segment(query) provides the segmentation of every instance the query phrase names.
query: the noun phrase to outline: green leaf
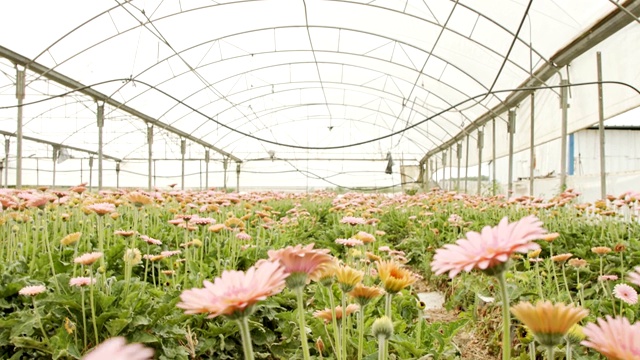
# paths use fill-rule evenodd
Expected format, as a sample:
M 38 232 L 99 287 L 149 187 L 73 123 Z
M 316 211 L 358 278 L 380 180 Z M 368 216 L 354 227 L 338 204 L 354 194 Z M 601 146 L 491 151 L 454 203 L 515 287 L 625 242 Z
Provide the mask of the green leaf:
M 115 336 L 119 335 L 122 330 L 130 323 L 130 319 L 113 319 L 109 321 L 105 325 L 108 331 L 111 336 Z
M 148 343 L 157 343 L 158 339 L 154 336 L 148 333 L 144 332 L 137 332 L 132 335 L 131 342 Z

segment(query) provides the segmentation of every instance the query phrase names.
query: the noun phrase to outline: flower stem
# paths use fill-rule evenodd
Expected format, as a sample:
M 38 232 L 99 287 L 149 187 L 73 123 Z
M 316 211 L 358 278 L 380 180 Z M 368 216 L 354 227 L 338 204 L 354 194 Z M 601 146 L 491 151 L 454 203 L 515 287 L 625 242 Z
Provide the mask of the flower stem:
M 389 317 L 391 320 L 392 316 L 391 309 L 392 298 L 393 294 L 389 293 L 386 293 L 385 296 L 385 316 Z
M 38 324 L 42 333 L 43 336 L 46 340 L 48 344 L 49 340 L 49 339 L 45 330 L 42 323 L 38 309 L 36 304 L 35 297 L 36 296 L 32 296 L 33 305 L 34 309 L 35 316 L 38 322 Z
M 310 360 L 309 348 L 306 333 L 305 312 L 303 298 L 303 292 L 304 286 L 300 286 L 295 288 L 299 318 L 300 337 L 303 353 L 303 360 Z
M 535 263 L 536 275 L 538 291 L 540 299 L 544 301 L 544 295 L 542 289 L 542 285 L 538 262 Z
M 346 334 L 346 317 L 347 319 L 346 310 L 346 295 L 344 291 L 342 292 L 341 303 L 342 307 L 341 330 L 341 337 L 342 345 L 341 343 L 342 357 L 343 359 L 347 359 L 347 352 L 346 348 L 347 343 Z
M 569 297 L 570 302 L 573 304 L 574 302 L 570 292 L 566 276 L 566 274 L 565 265 L 563 261 L 562 265 L 562 269 L 563 279 L 565 283 L 565 288 Z
M 87 334 L 86 323 L 86 319 L 85 302 L 84 289 L 85 288 L 81 287 L 81 300 L 82 306 L 83 326 L 83 333 L 84 337 L 83 338 L 84 342 L 83 343 L 85 348 L 87 345 Z
M 509 360 L 511 353 L 510 321 L 509 298 L 505 279 L 504 270 L 496 276 L 498 280 L 500 287 L 502 299 L 503 327 L 503 332 L 502 349 L 503 347 L 502 358 L 504 360 Z
M 94 271 L 91 271 L 90 276 L 90 306 L 91 310 L 92 320 L 94 331 L 95 341 L 95 345 L 99 344 L 97 326 L 95 313 L 94 296 L 93 272 Z
M 554 358 L 554 352 L 555 346 L 548 346 L 547 349 L 547 355 L 549 360 L 553 360 Z
M 363 356 L 363 352 L 364 332 L 364 307 L 361 307 L 359 312 L 358 325 L 358 333 L 359 331 L 358 338 L 358 360 L 361 360 Z
M 567 342 L 566 347 L 566 360 L 572 360 L 572 347 L 570 342 Z
M 335 345 L 334 349 L 336 356 L 336 360 L 341 360 L 342 358 L 341 346 L 340 337 L 340 332 L 338 328 L 336 317 L 335 306 L 335 302 L 333 293 L 331 285 L 328 289 L 330 304 L 332 315 L 332 325 L 334 336 Z
M 378 339 L 378 360 L 384 360 L 385 358 L 386 350 L 385 352 L 385 347 L 386 339 L 383 337 L 385 336 L 379 336 Z
M 240 330 L 243 347 L 243 351 L 245 356 L 245 360 L 254 360 L 254 356 L 253 351 L 247 316 L 245 316 L 237 320 L 238 325 Z

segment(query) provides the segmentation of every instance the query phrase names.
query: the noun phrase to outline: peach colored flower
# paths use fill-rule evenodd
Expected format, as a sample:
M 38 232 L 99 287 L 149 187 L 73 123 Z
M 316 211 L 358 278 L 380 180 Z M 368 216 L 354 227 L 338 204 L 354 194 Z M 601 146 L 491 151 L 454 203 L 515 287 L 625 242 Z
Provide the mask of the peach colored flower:
M 223 230 L 226 229 L 226 225 L 222 224 L 215 224 L 208 227 L 208 231 L 216 233 L 218 233 Z
M 322 267 L 331 262 L 332 258 L 329 254 L 330 250 L 326 249 L 313 249 L 314 243 L 304 246 L 299 244 L 294 247 L 290 246 L 282 249 L 268 251 L 269 260 L 274 261 L 278 261 L 284 266 L 285 270 L 288 274 L 306 274 L 306 285 L 312 280 L 316 281 L 318 276 L 322 271 Z
M 132 230 L 116 230 L 114 233 L 114 235 L 118 235 L 124 237 L 128 237 L 132 236 L 136 234 L 136 231 Z
M 138 343 L 126 344 L 126 341 L 124 337 L 114 337 L 106 340 L 97 346 L 81 359 L 86 360 L 144 360 L 153 359 L 154 354 L 154 350 Z
M 95 278 L 85 277 L 75 277 L 70 279 L 69 285 L 71 286 L 75 286 L 80 287 L 87 286 L 91 284 L 95 284 L 96 280 Z
M 239 240 L 246 241 L 251 240 L 251 236 L 245 232 L 242 231 L 236 234 L 236 238 Z
M 598 281 L 613 281 L 618 280 L 618 276 L 616 275 L 605 275 L 598 276 Z
M 313 316 L 317 318 L 323 319 L 326 324 L 332 321 L 332 313 L 331 309 L 326 308 L 323 310 L 319 310 L 314 312 Z M 345 312 L 347 316 L 359 310 L 360 306 L 356 304 L 348 304 Z M 342 307 L 338 305 L 335 309 L 335 314 L 336 320 L 342 319 L 343 315 Z
M 21 289 L 17 292 L 21 295 L 30 296 L 35 296 L 46 291 L 46 287 L 41 285 L 36 285 L 32 286 L 26 286 Z
M 140 207 L 151 204 L 153 203 L 153 199 L 150 197 L 140 192 L 132 192 L 125 195 L 125 198 L 129 201 L 136 207 Z
M 635 305 L 638 301 L 638 295 L 635 289 L 630 286 L 626 284 L 617 284 L 613 289 L 613 295 L 618 299 L 625 302 L 630 305 Z
M 559 262 L 563 263 L 564 262 L 573 256 L 573 254 L 569 253 L 562 253 L 564 254 L 559 254 L 551 257 L 550 259 L 555 262 Z
M 162 241 L 152 238 L 146 235 L 140 235 L 140 238 L 147 243 L 153 245 L 162 245 Z
M 183 291 L 180 296 L 181 302 L 177 304 L 178 308 L 184 309 L 186 314 L 208 313 L 210 318 L 222 315 L 232 317 L 242 317 L 250 315 L 256 303 L 282 291 L 285 286 L 285 280 L 288 276 L 284 268 L 277 262 L 264 261 L 248 269 L 246 273 L 241 271 L 224 271 L 220 277 L 215 279 L 213 283 L 204 280 L 204 288 L 197 288 Z
M 594 253 L 598 255 L 604 255 L 612 251 L 612 249 L 608 247 L 600 246 L 598 247 L 592 247 L 591 250 Z
M 375 237 L 373 235 L 363 231 L 359 231 L 356 235 L 352 236 L 356 239 L 361 240 L 364 244 L 371 243 L 375 241 Z
M 350 216 L 344 216 L 340 221 L 340 223 L 347 224 L 352 226 L 359 225 L 364 225 L 366 222 L 363 218 Z
M 93 252 L 91 253 L 86 253 L 74 259 L 74 263 L 85 265 L 91 265 L 97 261 L 103 256 L 103 252 Z
M 432 270 L 438 275 L 448 272 L 450 279 L 463 270 L 468 272 L 474 269 L 485 270 L 500 267 L 508 261 L 513 253 L 524 253 L 541 247 L 532 240 L 541 239 L 547 231 L 542 228 L 542 223 L 534 216 L 530 215 L 510 224 L 505 216 L 496 227 L 485 226 L 480 233 L 471 231 L 466 233 L 468 239 L 460 239 L 455 244 L 448 244 L 437 250 L 431 265 Z
M 636 322 L 632 326 L 626 317 L 618 318 L 612 318 L 607 315 L 604 320 L 601 318 L 597 318 L 597 325 L 592 322 L 583 327 L 583 333 L 587 336 L 587 340 L 582 341 L 581 345 L 594 349 L 609 359 L 614 360 L 635 360 L 640 358 L 640 322 Z
M 341 238 L 337 239 L 336 238 L 335 243 L 338 244 L 343 245 L 347 247 L 352 247 L 356 246 L 363 245 L 363 241 L 358 239 L 352 238 L 347 239 Z
M 368 303 L 374 298 L 382 296 L 386 292 L 381 288 L 375 286 L 371 287 L 365 286 L 361 284 L 357 284 L 349 293 L 350 296 L 354 298 L 355 302 L 357 302 L 360 306 L 364 306 Z
M 634 268 L 634 271 L 631 271 L 628 275 L 628 281 L 635 285 L 640 286 L 640 266 Z
M 91 212 L 93 212 L 100 216 L 104 216 L 104 215 L 112 213 L 116 211 L 116 208 L 114 204 L 110 203 L 102 202 L 104 203 L 97 203 L 85 206 L 85 209 Z

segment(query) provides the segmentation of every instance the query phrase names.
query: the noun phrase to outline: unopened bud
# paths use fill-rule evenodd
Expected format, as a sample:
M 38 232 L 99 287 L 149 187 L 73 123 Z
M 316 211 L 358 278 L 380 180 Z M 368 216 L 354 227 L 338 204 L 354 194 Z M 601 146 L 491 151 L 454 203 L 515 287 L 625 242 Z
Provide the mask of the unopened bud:
M 372 326 L 372 332 L 375 338 L 379 338 L 381 337 L 386 340 L 390 338 L 393 334 L 394 329 L 392 320 L 386 316 L 381 317 L 375 320 Z

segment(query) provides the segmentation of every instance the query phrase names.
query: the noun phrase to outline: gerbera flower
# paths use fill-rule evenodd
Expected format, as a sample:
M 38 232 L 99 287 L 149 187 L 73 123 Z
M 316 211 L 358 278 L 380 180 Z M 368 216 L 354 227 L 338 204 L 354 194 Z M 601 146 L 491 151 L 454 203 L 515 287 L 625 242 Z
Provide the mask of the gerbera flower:
M 352 247 L 356 246 L 363 245 L 363 241 L 353 238 L 346 239 L 342 238 L 338 238 L 340 239 L 336 239 L 335 242 L 337 244 L 343 245 L 348 247 Z
M 626 317 L 616 318 L 612 318 L 607 315 L 605 319 L 597 318 L 597 325 L 592 322 L 583 327 L 583 333 L 587 336 L 587 340 L 581 342 L 581 345 L 594 349 L 609 359 L 614 360 L 634 360 L 639 358 L 640 350 L 640 322 L 636 322 L 632 326 Z
M 208 231 L 216 233 L 218 233 L 224 229 L 226 229 L 226 225 L 222 224 L 215 224 L 208 227 Z
M 127 249 L 125 252 L 123 259 L 126 263 L 128 263 L 133 266 L 134 265 L 139 264 L 142 260 L 142 255 L 139 249 L 135 248 L 131 249 Z
M 414 273 L 404 268 L 399 264 L 393 261 L 379 261 L 377 264 L 377 270 L 383 286 L 386 291 L 391 294 L 394 294 L 400 291 L 406 287 L 412 285 L 417 279 Z
M 93 252 L 91 253 L 87 253 L 75 258 L 74 263 L 85 265 L 91 265 L 97 261 L 103 256 L 103 252 Z
M 182 301 L 176 306 L 184 310 L 186 314 L 206 313 L 211 318 L 222 315 L 237 318 L 250 315 L 256 303 L 283 290 L 287 276 L 286 269 L 276 262 L 262 261 L 261 263 L 248 269 L 246 273 L 241 271 L 224 271 L 220 277 L 215 279 L 213 283 L 204 280 L 204 288 L 198 288 L 183 291 L 180 297 Z
M 617 284 L 613 289 L 613 295 L 618 299 L 625 302 L 630 305 L 635 305 L 638 301 L 638 295 L 635 289 L 630 286 L 626 284 Z
M 598 281 L 613 281 L 618 280 L 618 276 L 616 275 L 602 275 L 597 277 Z
M 136 231 L 132 230 L 116 230 L 114 233 L 114 235 L 118 235 L 124 237 L 130 237 L 136 234 Z
M 35 296 L 46 291 L 46 287 L 42 285 L 35 285 L 31 286 L 26 286 L 20 289 L 18 293 L 21 295 L 30 296 Z
M 382 296 L 384 294 L 384 290 L 378 287 L 371 287 L 365 286 L 361 284 L 357 284 L 349 293 L 350 296 L 353 297 L 356 302 L 362 307 L 369 303 L 374 298 Z
M 601 256 L 611 252 L 612 250 L 611 248 L 602 246 L 598 246 L 600 247 L 592 247 L 591 250 L 594 253 Z
M 70 279 L 69 285 L 72 286 L 80 287 L 87 286 L 91 284 L 95 284 L 96 280 L 95 278 L 85 277 L 75 277 Z
M 559 254 L 551 257 L 550 259 L 555 262 L 559 262 L 562 263 L 564 262 L 573 256 L 573 254 L 569 253 L 562 253 L 564 254 Z
M 243 231 L 240 232 L 236 234 L 236 238 L 239 240 L 246 241 L 251 240 L 251 236 L 245 232 Z
M 511 307 L 511 312 L 525 325 L 532 331 L 537 341 L 545 347 L 554 346 L 560 344 L 564 336 L 569 330 L 574 325 L 588 315 L 588 311 L 580 307 L 568 306 L 563 303 L 552 304 L 549 300 L 542 302 L 538 302 L 535 306 L 528 302 L 522 302 Z
M 638 286 L 640 286 L 640 266 L 634 268 L 634 271 L 632 271 L 628 274 L 628 278 L 629 282 Z
M 314 317 L 322 319 L 327 323 L 332 322 L 332 310 L 326 308 L 323 310 L 314 311 L 313 315 Z M 361 307 L 356 304 L 348 304 L 345 312 L 347 316 L 359 310 Z M 343 318 L 343 312 L 341 306 L 337 306 L 335 309 L 335 315 L 337 321 Z
M 357 284 L 361 282 L 364 276 L 364 273 L 351 267 L 342 265 L 336 269 L 336 279 L 342 291 L 346 293 L 351 291 Z
M 359 225 L 363 225 L 366 223 L 365 219 L 361 218 L 362 217 L 344 216 L 340 221 L 340 223 L 347 224 L 353 226 Z
M 328 253 L 331 251 L 327 249 L 313 249 L 314 243 L 305 246 L 297 245 L 295 247 L 289 246 L 283 249 L 277 250 L 268 250 L 269 261 L 279 261 L 284 267 L 287 273 L 295 276 L 287 278 L 287 285 L 293 289 L 303 286 L 313 280 L 317 280 L 318 276 L 321 272 L 324 265 L 332 261 L 332 257 Z
M 140 238 L 144 241 L 149 244 L 156 245 L 162 245 L 162 241 L 152 238 L 146 235 L 140 235 Z
M 153 199 L 150 197 L 140 192 L 132 192 L 125 195 L 125 198 L 129 201 L 136 207 L 140 207 L 151 204 L 153 203 Z
M 81 236 L 83 234 L 80 232 L 76 232 L 67 235 L 60 240 L 61 245 L 66 246 L 71 245 L 77 242 Z
M 110 203 L 102 202 L 104 203 L 97 203 L 85 206 L 85 209 L 90 212 L 93 212 L 100 216 L 104 216 L 104 215 L 112 213 L 116 211 L 116 208 L 114 204 Z
M 374 242 L 375 241 L 375 237 L 373 235 L 363 231 L 359 231 L 355 236 L 354 234 L 354 238 L 360 240 L 365 244 Z
M 504 217 L 496 227 L 485 226 L 480 233 L 471 231 L 466 233 L 468 239 L 460 239 L 455 244 L 448 244 L 437 250 L 431 265 L 432 269 L 437 275 L 448 272 L 451 278 L 463 270 L 468 272 L 474 269 L 486 271 L 498 266 L 497 271 L 502 270 L 504 265 L 515 252 L 523 253 L 540 248 L 540 245 L 532 241 L 542 238 L 546 232 L 542 227 L 542 222 L 532 215 L 512 223 L 508 223 L 508 218 Z
M 126 344 L 126 341 L 124 337 L 115 337 L 104 341 L 91 351 L 87 355 L 83 357 L 83 360 L 145 360 L 152 359 L 154 355 L 154 350 L 138 343 Z

